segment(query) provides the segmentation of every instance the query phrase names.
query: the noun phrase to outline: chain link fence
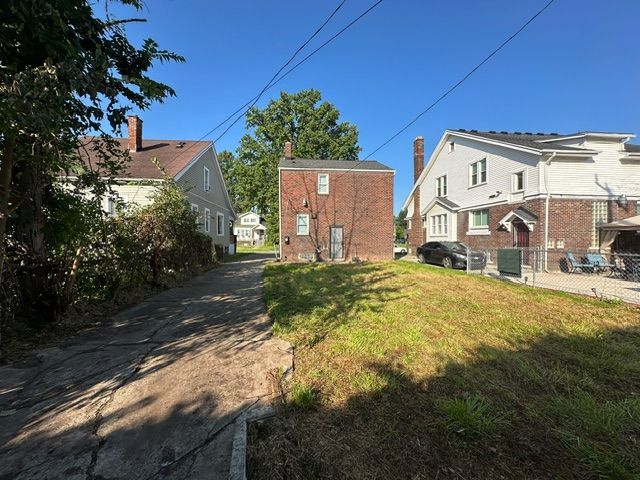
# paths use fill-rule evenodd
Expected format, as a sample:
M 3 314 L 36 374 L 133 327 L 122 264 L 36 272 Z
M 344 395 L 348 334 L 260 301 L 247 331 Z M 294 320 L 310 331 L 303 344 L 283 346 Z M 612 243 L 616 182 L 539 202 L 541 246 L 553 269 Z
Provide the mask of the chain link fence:
M 467 254 L 466 270 L 470 274 L 481 274 L 535 287 L 544 288 L 591 296 L 605 300 L 618 300 L 640 305 L 640 254 L 628 252 L 604 253 L 593 251 L 583 251 L 535 248 L 500 248 L 498 249 L 468 249 Z

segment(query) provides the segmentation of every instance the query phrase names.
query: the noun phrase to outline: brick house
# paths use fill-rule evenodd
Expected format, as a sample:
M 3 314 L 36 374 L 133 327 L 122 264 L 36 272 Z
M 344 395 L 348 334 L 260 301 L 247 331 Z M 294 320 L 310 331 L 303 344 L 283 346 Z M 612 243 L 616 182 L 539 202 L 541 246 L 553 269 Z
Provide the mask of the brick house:
M 284 157 L 279 164 L 280 259 L 292 261 L 328 260 L 332 261 L 369 260 L 393 260 L 394 223 L 393 218 L 393 192 L 394 170 L 376 161 L 346 161 L 291 158 L 291 145 L 287 143 Z
M 414 140 L 414 186 L 403 206 L 407 211 L 407 228 L 410 253 L 425 241 L 456 240 L 468 244 L 471 248 L 524 247 L 545 247 L 551 251 L 579 251 L 601 249 L 599 225 L 640 214 L 640 146 L 628 143 L 636 135 L 623 133 L 582 132 L 569 135 L 446 130 L 425 166 L 423 137 Z M 640 249 L 640 237 L 634 232 L 622 232 L 611 247 L 615 249 Z

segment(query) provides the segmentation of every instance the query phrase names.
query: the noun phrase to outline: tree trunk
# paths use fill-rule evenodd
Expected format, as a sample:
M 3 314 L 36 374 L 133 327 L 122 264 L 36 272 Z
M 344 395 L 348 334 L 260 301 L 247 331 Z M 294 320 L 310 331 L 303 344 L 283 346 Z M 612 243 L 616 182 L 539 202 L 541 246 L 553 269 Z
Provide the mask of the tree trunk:
M 64 287 L 58 306 L 58 316 L 64 313 L 72 302 L 72 293 L 77 277 L 77 273 L 79 269 L 82 259 L 84 248 L 81 246 L 78 248 L 70 271 L 65 282 Z
M 20 273 L 18 280 L 22 302 L 22 315 L 36 326 L 55 320 L 55 307 L 58 300 L 56 296 L 56 282 L 59 278 L 59 266 L 49 264 L 46 257 L 44 233 L 45 219 L 43 207 L 46 184 L 46 177 L 41 167 L 40 160 L 36 157 L 24 162 L 17 163 L 14 169 L 14 174 L 16 194 L 23 199 L 20 208 L 16 210 L 15 221 L 15 240 L 25 249 L 24 268 Z
M 6 248 L 6 234 L 7 222 L 9 214 L 9 202 L 12 173 L 14 163 L 15 135 L 9 132 L 5 137 L 2 158 L 0 164 L 0 284 L 2 283 L 2 279 L 4 268 L 4 260 Z

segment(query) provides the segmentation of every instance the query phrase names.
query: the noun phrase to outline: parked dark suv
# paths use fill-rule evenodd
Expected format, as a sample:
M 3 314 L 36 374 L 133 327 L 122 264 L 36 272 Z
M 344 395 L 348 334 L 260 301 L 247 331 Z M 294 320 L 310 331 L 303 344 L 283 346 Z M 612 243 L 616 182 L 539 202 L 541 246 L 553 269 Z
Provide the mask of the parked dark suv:
M 441 265 L 446 268 L 467 268 L 467 255 L 468 247 L 461 242 L 444 241 L 440 242 L 428 242 L 417 248 L 417 255 L 419 263 L 431 263 Z M 471 264 L 471 268 L 476 269 L 483 269 L 486 265 L 486 257 L 484 253 L 476 251 L 469 250 Z

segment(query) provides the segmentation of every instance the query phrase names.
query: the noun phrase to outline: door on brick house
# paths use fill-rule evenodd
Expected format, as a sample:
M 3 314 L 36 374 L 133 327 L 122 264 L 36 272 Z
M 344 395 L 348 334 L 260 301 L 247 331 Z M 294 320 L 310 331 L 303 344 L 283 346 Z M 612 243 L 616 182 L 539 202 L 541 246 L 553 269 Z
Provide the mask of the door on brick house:
M 523 221 L 517 219 L 512 222 L 513 232 L 513 241 L 515 247 L 523 249 L 522 254 L 522 261 L 524 265 L 530 265 L 529 239 L 529 230 Z
M 339 260 L 344 258 L 343 237 L 343 226 L 330 226 L 330 258 L 333 260 Z

